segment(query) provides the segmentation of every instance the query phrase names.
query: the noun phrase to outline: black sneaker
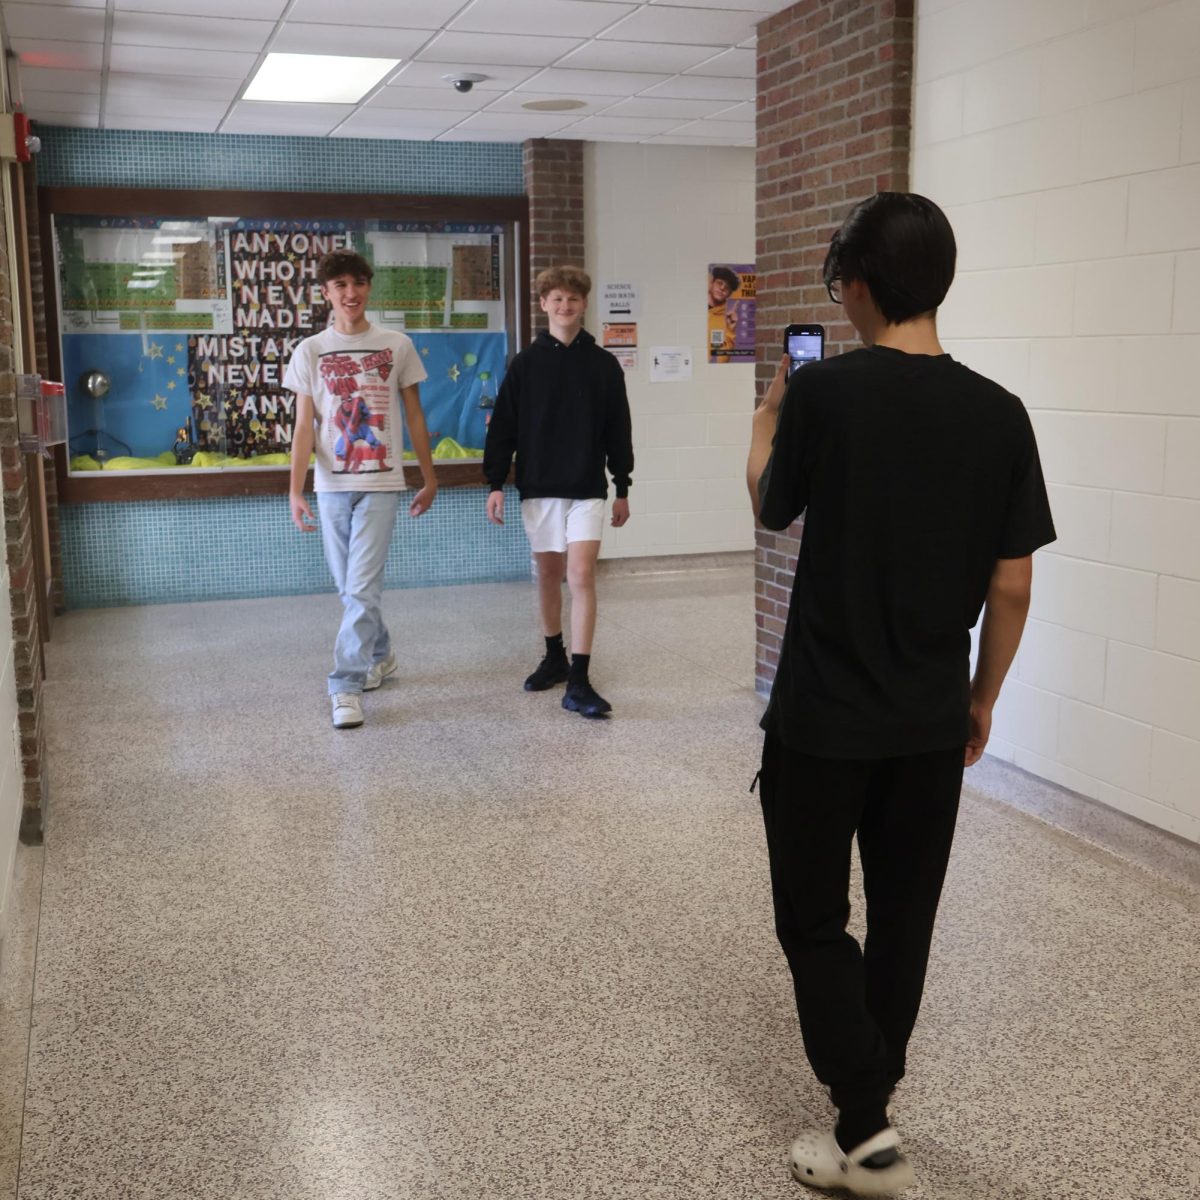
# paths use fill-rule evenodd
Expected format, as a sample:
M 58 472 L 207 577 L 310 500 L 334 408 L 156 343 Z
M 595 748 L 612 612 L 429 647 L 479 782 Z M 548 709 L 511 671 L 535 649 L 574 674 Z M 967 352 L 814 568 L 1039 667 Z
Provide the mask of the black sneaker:
M 568 658 L 564 655 L 545 655 L 535 670 L 524 682 L 524 690 L 529 691 L 542 691 L 567 680 L 569 672 Z
M 605 716 L 612 711 L 612 706 L 596 692 L 589 682 L 585 681 L 569 683 L 562 701 L 563 708 L 590 718 L 597 718 Z

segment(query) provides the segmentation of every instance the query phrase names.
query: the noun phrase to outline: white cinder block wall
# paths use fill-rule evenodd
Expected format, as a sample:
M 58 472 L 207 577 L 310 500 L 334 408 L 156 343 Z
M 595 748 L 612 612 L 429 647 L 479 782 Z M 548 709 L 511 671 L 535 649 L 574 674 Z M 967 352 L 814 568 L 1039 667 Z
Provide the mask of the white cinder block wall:
M 9 588 L 9 574 L 7 563 L 0 556 L 0 642 L 3 664 L 0 668 L 0 961 L 5 953 L 5 937 L 8 930 L 14 868 L 22 803 L 22 771 L 18 752 L 19 736 Z
M 606 529 L 602 553 L 606 558 L 752 550 L 755 536 L 743 480 L 754 400 L 754 365 L 706 364 L 706 269 L 708 263 L 755 261 L 754 150 L 749 148 L 587 143 L 584 160 L 586 264 L 597 290 L 604 281 L 629 281 L 641 286 L 642 310 L 638 321 L 639 366 L 626 377 L 633 419 L 635 464 L 630 523 L 622 530 Z M 695 364 L 691 383 L 649 383 L 649 350 L 652 345 L 691 345 Z M 602 320 L 595 293 L 586 325 L 600 341 Z
M 948 350 L 1024 398 L 1037 430 L 1060 540 L 1036 560 L 1032 620 L 997 713 L 992 752 L 1049 779 L 1191 839 L 1200 840 L 1200 0 L 918 0 L 912 187 L 944 205 L 958 235 L 960 272 L 940 320 Z

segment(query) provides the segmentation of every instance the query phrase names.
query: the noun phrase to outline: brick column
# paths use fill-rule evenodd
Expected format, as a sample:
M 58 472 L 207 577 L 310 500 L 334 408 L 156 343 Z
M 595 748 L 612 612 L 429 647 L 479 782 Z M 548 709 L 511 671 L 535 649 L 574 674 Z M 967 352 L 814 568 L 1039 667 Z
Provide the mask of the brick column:
M 534 139 L 525 142 L 523 147 L 525 186 L 530 208 L 530 249 L 529 278 L 531 284 L 541 270 L 566 263 L 583 266 L 585 257 L 584 234 L 583 142 L 569 140 Z M 530 304 L 532 334 L 547 325 L 531 286 Z
M 857 346 L 856 334 L 826 294 L 820 272 L 831 236 L 854 203 L 880 190 L 908 190 L 914 0 L 804 0 L 758 26 L 757 157 L 758 382 L 764 388 L 778 366 L 784 326 L 793 322 L 819 322 L 826 327 L 826 356 Z M 799 547 L 802 521 L 782 534 L 758 530 L 756 558 L 756 684 L 761 692 L 769 689 L 777 666 Z
M 45 734 L 42 718 L 42 665 L 37 608 L 32 511 L 25 467 L 19 445 L 15 395 L 15 371 L 19 369 L 14 353 L 11 267 L 4 247 L 0 244 L 0 467 L 2 471 L 4 524 L 9 583 L 22 764 L 24 775 L 24 800 L 21 821 L 21 839 L 27 842 L 41 842 L 44 783 Z

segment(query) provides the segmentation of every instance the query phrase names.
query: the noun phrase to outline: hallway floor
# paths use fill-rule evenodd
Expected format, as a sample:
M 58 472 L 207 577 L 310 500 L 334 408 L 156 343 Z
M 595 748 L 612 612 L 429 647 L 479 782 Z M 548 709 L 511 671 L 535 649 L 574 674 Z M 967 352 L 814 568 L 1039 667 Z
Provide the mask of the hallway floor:
M 384 604 L 401 659 L 400 675 L 366 698 L 367 726 L 334 732 L 323 687 L 339 608 L 331 596 L 78 612 L 56 624 L 47 682 L 52 809 L 40 867 L 42 895 L 19 1164 L 0 1153 L 0 1196 L 31 1200 L 763 1200 L 810 1195 L 786 1175 L 785 1149 L 800 1125 L 832 1118 L 803 1057 L 785 964 L 774 940 L 761 819 L 749 789 L 758 750 L 750 572 L 738 570 L 603 578 L 593 680 L 616 708 L 611 722 L 587 722 L 519 686 L 540 655 L 529 584 L 387 592 Z M 1200 896 L 968 790 L 898 1120 L 922 1183 L 911 1200 L 1195 1200 L 1200 1191 Z

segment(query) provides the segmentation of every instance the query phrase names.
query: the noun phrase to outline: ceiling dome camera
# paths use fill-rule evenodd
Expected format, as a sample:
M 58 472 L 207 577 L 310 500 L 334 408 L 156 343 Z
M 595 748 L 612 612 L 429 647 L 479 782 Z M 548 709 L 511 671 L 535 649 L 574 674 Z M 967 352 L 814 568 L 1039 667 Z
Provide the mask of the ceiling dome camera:
M 451 83 L 455 90 L 462 94 L 469 93 L 476 83 L 486 80 L 488 76 L 475 73 L 457 73 L 443 76 L 443 78 Z

